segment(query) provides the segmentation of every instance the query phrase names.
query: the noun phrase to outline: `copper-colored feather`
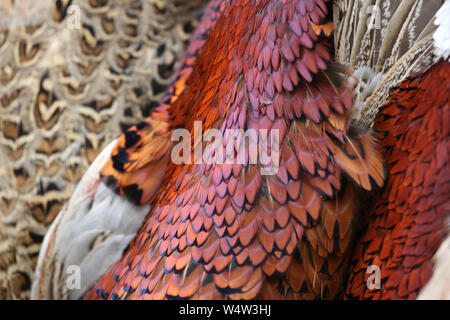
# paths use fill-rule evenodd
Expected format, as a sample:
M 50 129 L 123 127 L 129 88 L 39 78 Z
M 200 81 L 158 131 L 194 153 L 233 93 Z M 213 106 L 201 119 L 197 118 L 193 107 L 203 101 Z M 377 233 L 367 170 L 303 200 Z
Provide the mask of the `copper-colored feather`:
M 374 126 L 383 132 L 382 142 L 386 149 L 387 170 L 389 174 L 384 191 L 375 199 L 370 215 L 368 228 L 359 239 L 353 258 L 353 267 L 347 286 L 345 296 L 349 298 L 368 299 L 415 299 L 420 291 L 429 280 L 433 272 L 432 258 L 448 232 L 450 189 L 450 169 L 448 165 L 450 126 L 449 90 L 450 86 L 450 62 L 442 61 L 426 71 L 413 75 L 395 88 L 391 95 L 387 104 L 383 106 Z M 380 267 L 381 285 L 379 289 L 367 287 L 366 282 L 372 273 L 365 273 L 371 264 Z

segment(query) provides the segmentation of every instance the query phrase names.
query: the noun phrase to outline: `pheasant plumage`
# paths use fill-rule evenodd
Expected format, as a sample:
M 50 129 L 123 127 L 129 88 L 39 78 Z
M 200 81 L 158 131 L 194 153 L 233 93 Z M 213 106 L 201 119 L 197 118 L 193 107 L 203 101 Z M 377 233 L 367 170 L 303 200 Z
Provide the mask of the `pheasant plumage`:
M 199 54 L 191 75 L 185 79 L 184 89 L 166 106 L 161 107 L 146 123 L 132 129 L 123 135 L 103 173 L 125 195 L 142 204 L 154 198 L 151 210 L 121 259 L 103 277 L 86 298 L 139 299 L 187 298 L 213 299 L 290 298 L 334 298 L 339 294 L 344 281 L 352 246 L 351 242 L 358 220 L 359 192 L 383 185 L 384 171 L 374 136 L 351 127 L 349 117 L 352 106 L 352 91 L 350 86 L 333 67 L 331 54 L 330 15 L 331 0 L 268 1 L 237 0 L 224 3 L 223 10 Z M 250 163 L 248 158 L 244 164 L 194 164 L 176 165 L 168 159 L 166 171 L 159 190 L 141 183 L 141 177 L 155 174 L 154 158 L 161 161 L 171 148 L 161 147 L 170 142 L 170 131 L 186 127 L 194 137 L 194 121 L 201 121 L 204 129 L 216 128 L 223 134 L 226 129 L 256 129 L 279 130 L 280 160 L 278 172 L 274 175 L 261 175 L 261 165 Z M 126 170 L 138 168 L 141 172 L 132 178 Z M 153 161 L 141 164 L 142 154 Z M 234 153 L 239 151 L 236 143 Z
M 40 254 L 34 291 L 36 297 L 61 297 L 96 299 L 245 299 L 417 298 L 446 297 L 450 287 L 444 280 L 449 278 L 448 225 L 448 63 L 448 26 L 443 1 L 376 1 L 381 8 L 381 28 L 373 30 L 355 22 L 357 17 L 367 17 L 369 2 L 318 0 L 211 0 L 173 82 L 160 105 L 141 123 L 132 127 L 106 148 L 86 173 L 72 197 L 57 217 L 46 237 Z M 190 138 L 181 142 L 195 155 L 196 149 L 209 150 L 208 133 L 197 135 L 199 122 L 203 132 L 214 128 L 223 139 L 218 146 L 227 146 L 226 154 L 212 153 L 216 162 L 185 163 L 173 162 L 181 149 L 172 139 L 179 130 L 186 129 Z M 250 146 L 225 134 L 229 130 L 260 130 L 256 136 L 249 136 L 253 143 L 269 141 L 261 132 L 277 131 L 280 135 L 270 142 L 269 156 L 276 154 L 269 164 L 255 163 Z M 65 270 L 70 264 L 81 267 L 81 289 L 64 292 Z M 434 44 L 441 62 L 409 78 L 396 87 L 388 103 L 377 116 L 393 85 L 433 61 Z M 381 268 L 381 290 L 373 291 L 367 287 L 368 268 L 371 264 Z M 369 192 L 384 185 L 383 153 L 387 162 L 387 184 L 372 199 Z M 222 165 L 228 156 L 238 155 L 244 150 L 243 162 Z M 436 22 L 441 26 L 435 31 L 433 15 L 441 7 Z M 342 3 L 350 10 L 340 21 Z M 367 69 L 372 77 L 364 84 Z M 376 118 L 375 130 L 368 129 Z M 263 171 L 276 168 L 274 175 Z M 277 144 L 280 157 L 276 162 Z M 356 79 L 358 90 L 352 84 Z

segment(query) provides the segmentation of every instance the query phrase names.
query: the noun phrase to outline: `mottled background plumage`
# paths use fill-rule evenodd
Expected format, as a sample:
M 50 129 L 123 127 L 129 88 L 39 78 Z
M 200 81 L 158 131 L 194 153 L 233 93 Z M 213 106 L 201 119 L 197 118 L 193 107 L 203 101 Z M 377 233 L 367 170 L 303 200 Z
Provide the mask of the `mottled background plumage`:
M 82 175 L 101 150 L 124 129 L 146 117 L 154 106 L 158 105 L 197 24 L 206 0 L 39 0 L 15 9 L 12 0 L 5 0 L 0 3 L 0 235 L 0 299 L 24 299 L 29 297 L 29 290 L 41 242 L 48 227 L 71 194 Z M 70 29 L 70 9 L 73 4 L 81 10 L 81 28 Z

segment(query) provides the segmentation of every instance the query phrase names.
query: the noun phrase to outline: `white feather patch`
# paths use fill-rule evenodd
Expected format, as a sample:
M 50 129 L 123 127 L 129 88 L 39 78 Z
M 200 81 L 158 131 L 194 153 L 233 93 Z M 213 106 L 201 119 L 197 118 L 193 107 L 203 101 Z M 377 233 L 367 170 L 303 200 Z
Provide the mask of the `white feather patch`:
M 123 251 L 134 236 L 149 211 L 150 205 L 139 207 L 134 205 L 114 192 L 100 180 L 100 171 L 110 156 L 116 141 L 114 141 L 106 147 L 89 168 L 78 185 L 72 197 L 56 218 L 46 235 L 40 252 L 36 274 L 36 278 L 33 283 L 31 295 L 31 299 L 56 299 L 61 298 L 80 299 L 122 255 Z M 80 271 L 80 284 L 79 288 L 68 285 L 67 281 L 74 267 Z
M 40 24 L 49 19 L 51 14 L 52 2 L 51 0 L 2 0 L 0 3 L 0 27 L 13 29 L 23 25 L 28 26 Z
M 449 56 L 450 58 L 450 0 L 446 0 L 442 6 L 438 11 L 436 15 L 435 23 L 438 27 L 433 36 L 435 44 L 436 52 L 439 59 L 442 58 L 446 60 L 450 61 Z
M 351 116 L 353 122 L 358 123 L 366 112 L 365 108 L 367 99 L 369 98 L 376 89 L 382 80 L 384 75 L 381 72 L 377 73 L 371 68 L 367 66 L 363 66 L 358 68 L 349 79 L 351 84 L 354 85 L 354 92 L 355 98 Z
M 434 272 L 432 277 L 427 284 L 421 291 L 418 297 L 418 300 L 450 300 L 450 235 L 441 245 L 434 258 L 435 264 Z

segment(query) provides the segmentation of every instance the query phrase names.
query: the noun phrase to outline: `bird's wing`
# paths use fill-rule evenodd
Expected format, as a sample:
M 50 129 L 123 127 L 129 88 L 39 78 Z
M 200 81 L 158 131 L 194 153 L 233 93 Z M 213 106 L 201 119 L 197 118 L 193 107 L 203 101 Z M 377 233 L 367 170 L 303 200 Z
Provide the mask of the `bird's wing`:
M 336 25 L 335 40 L 336 60 L 340 63 L 350 66 L 352 74 L 357 87 L 355 91 L 355 106 L 352 117 L 355 123 L 367 127 L 372 127 L 379 108 L 385 103 L 392 88 L 407 77 L 432 63 L 433 59 L 433 41 L 432 36 L 436 27 L 433 22 L 436 11 L 440 8 L 445 0 L 433 0 L 429 1 L 415 0 L 408 1 L 394 0 L 363 1 L 351 0 L 335 1 L 334 21 Z
M 227 3 L 200 53 L 184 91 L 169 108 L 170 126 L 186 128 L 194 139 L 189 146 L 207 148 L 209 144 L 196 138 L 194 121 L 201 121 L 204 130 L 215 128 L 231 147 L 230 156 L 244 151 L 242 162 L 224 163 L 177 164 L 169 163 L 166 176 L 149 214 L 121 260 L 112 267 L 85 298 L 91 299 L 144 299 L 185 298 L 218 299 L 285 298 L 331 298 L 337 295 L 344 280 L 360 200 L 357 194 L 364 189 L 372 190 L 384 183 L 383 165 L 373 135 L 350 128 L 349 111 L 352 106 L 351 87 L 332 67 L 330 49 L 332 27 L 329 14 L 332 1 L 313 0 L 295 1 L 264 0 L 260 1 L 236 0 Z M 244 130 L 254 129 L 257 134 L 253 141 L 264 141 L 263 130 L 273 131 L 272 147 L 268 152 L 275 157 L 267 163 L 254 163 L 247 148 L 225 134 L 227 129 Z M 277 141 L 280 150 L 279 167 L 275 166 Z M 217 152 L 219 162 L 226 155 Z M 277 171 L 265 175 L 276 167 Z

